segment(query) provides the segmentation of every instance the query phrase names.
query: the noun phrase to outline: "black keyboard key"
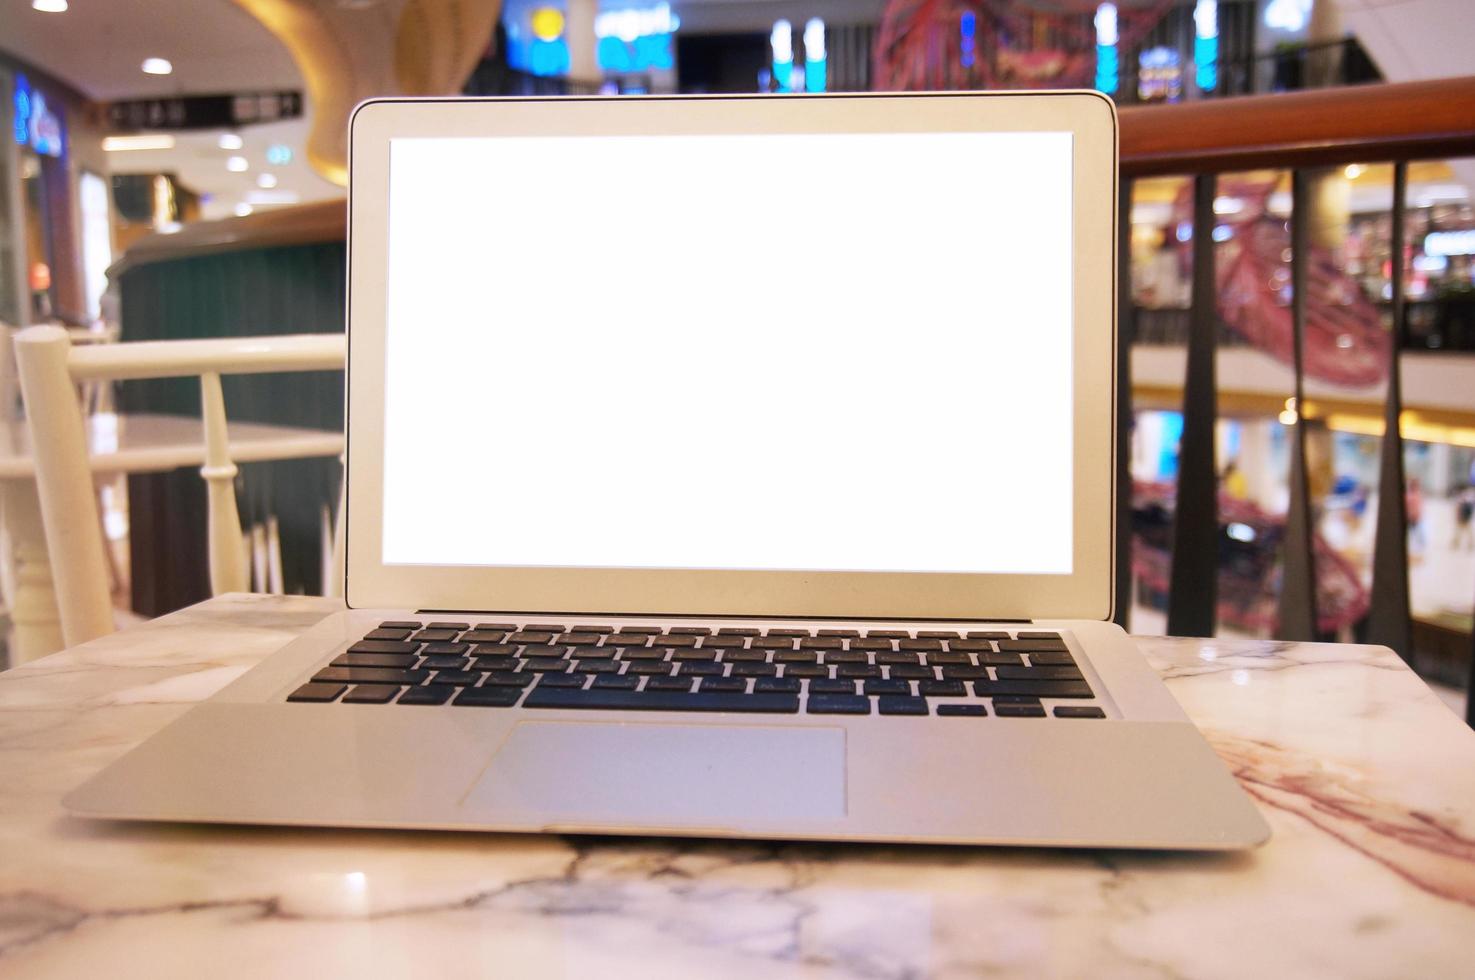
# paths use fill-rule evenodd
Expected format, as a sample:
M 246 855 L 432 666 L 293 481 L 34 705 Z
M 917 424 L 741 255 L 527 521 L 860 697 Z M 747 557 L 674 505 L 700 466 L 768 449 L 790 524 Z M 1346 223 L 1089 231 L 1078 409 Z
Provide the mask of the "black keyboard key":
M 910 683 L 904 680 L 866 680 L 863 685 L 863 693 L 868 696 L 890 695 L 907 696 L 912 694 Z
M 677 671 L 679 676 L 723 676 L 724 668 L 722 664 L 714 662 L 687 662 L 681 664 Z
M 488 674 L 483 682 L 482 687 L 495 686 L 513 687 L 520 688 L 532 684 L 537 675 L 530 673 L 496 671 Z
M 861 696 L 838 694 L 817 694 L 811 693 L 807 700 L 807 712 L 813 714 L 847 714 L 864 715 L 871 713 L 871 703 L 869 698 Z
M 330 667 L 319 671 L 313 676 L 312 681 L 327 683 L 414 685 L 422 683 L 429 675 L 429 671 L 378 668 L 340 667 Z
M 426 624 L 426 629 L 439 630 L 451 630 L 459 632 L 470 629 L 470 624 L 465 622 L 447 622 L 437 621 Z
M 857 638 L 861 635 L 858 630 L 848 629 L 822 629 L 818 631 L 818 635 L 822 637 L 828 637 Z
M 469 664 L 468 658 L 456 656 L 428 656 L 421 662 L 420 666 L 426 669 L 443 670 L 464 670 Z
M 996 669 L 995 675 L 998 680 L 1084 680 L 1082 673 L 1075 666 L 1036 666 L 1032 667 L 1000 667 Z
M 699 691 L 706 693 L 744 693 L 747 689 L 748 680 L 742 678 L 709 677 L 701 680 Z
M 485 630 L 489 631 L 512 632 L 516 631 L 518 628 L 516 624 L 502 623 L 478 623 L 474 628 L 479 631 Z
M 332 660 L 332 666 L 345 667 L 411 668 L 417 664 L 418 658 L 413 655 L 405 654 L 344 654 Z
M 955 631 L 919 631 L 916 634 L 917 638 L 922 639 L 960 639 L 960 634 Z
M 800 640 L 799 646 L 800 650 L 839 650 L 844 649 L 845 641 L 838 637 L 807 637 Z
M 744 647 L 746 642 L 742 637 L 730 636 L 711 636 L 701 639 L 701 649 L 716 651 L 726 649 L 740 649 Z
M 971 640 L 975 639 L 988 640 L 1006 640 L 1010 638 L 1010 633 L 1003 631 L 973 631 L 966 633 L 966 638 Z
M 740 662 L 733 664 L 730 670 L 730 675 L 736 677 L 764 677 L 776 675 L 778 669 L 775 665 L 761 662 Z
M 818 654 L 798 651 L 778 651 L 773 654 L 773 662 L 781 664 L 816 664 L 818 660 Z
M 523 670 L 538 673 L 559 673 L 568 671 L 570 665 L 568 661 L 557 658 L 534 657 L 523 660 Z
M 787 628 L 775 628 L 767 631 L 766 636 L 773 637 L 804 638 L 812 635 L 811 631 L 803 629 Z
M 948 666 L 940 669 L 943 680 L 988 680 L 988 672 L 985 667 L 965 666 Z
M 610 634 L 616 631 L 613 627 L 605 625 L 597 625 L 579 624 L 573 627 L 573 632 L 580 633 Z
M 434 629 L 427 628 L 413 635 L 412 639 L 417 642 L 425 643 L 432 642 L 451 641 L 456 639 L 459 634 L 458 630 Z
M 787 677 L 760 677 L 755 681 L 753 690 L 757 693 L 790 693 L 797 694 L 801 692 L 802 686 L 800 679 Z
M 572 673 L 568 674 L 543 674 L 538 683 L 538 688 L 582 688 L 586 681 L 586 677 L 582 674 Z
M 606 674 L 595 677 L 591 687 L 595 689 L 616 690 L 633 690 L 638 687 L 640 679 L 638 675 L 614 675 Z
M 390 629 L 380 628 L 369 632 L 362 639 L 369 641 L 402 641 L 408 639 L 415 629 L 406 629 L 396 628 Z
M 696 679 L 688 676 L 665 676 L 661 677 L 652 677 L 646 682 L 644 690 L 649 691 L 679 691 L 684 692 L 691 691 Z
M 605 647 L 641 648 L 648 645 L 650 637 L 644 635 L 622 634 L 616 634 L 605 637 Z
M 460 641 L 470 643 L 501 643 L 507 635 L 506 631 L 487 630 L 479 629 L 462 634 Z
M 564 635 L 560 642 L 565 645 L 577 647 L 590 646 L 597 646 L 602 638 L 600 634 L 584 632 L 573 632 Z
M 866 636 L 868 638 L 891 639 L 897 640 L 910 639 L 911 635 L 908 631 L 890 630 L 868 630 Z
M 762 637 L 753 639 L 750 644 L 752 650 L 795 650 L 795 641 L 789 638 L 775 637 Z
M 567 628 L 563 625 L 539 623 L 527 623 L 522 628 L 524 632 L 535 632 L 553 634 L 560 634 L 566 632 Z
M 522 695 L 522 691 L 516 688 L 502 687 L 465 688 L 454 700 L 454 705 L 467 706 L 496 707 L 512 707 Z
M 803 664 L 790 664 L 784 666 L 784 677 L 805 678 L 830 678 L 830 668 L 821 665 Z
M 918 683 L 918 693 L 923 696 L 962 697 L 967 695 L 965 684 L 959 680 L 925 680 Z
M 671 660 L 678 662 L 715 662 L 719 651 L 702 649 L 677 649 L 671 653 Z
M 1067 649 L 1063 641 L 1057 639 L 1053 640 L 1001 640 L 996 643 L 1000 651 L 1015 652 L 1048 651 L 1063 651 Z
M 845 664 L 866 664 L 870 662 L 869 655 L 864 652 L 853 650 L 849 651 L 835 651 L 823 653 L 823 660 L 826 665 Z
M 386 684 L 359 684 L 347 692 L 343 698 L 343 703 L 376 704 L 382 704 L 391 701 L 399 694 L 401 689 L 400 685 Z
M 619 657 L 626 662 L 645 661 L 664 661 L 668 655 L 668 650 L 654 648 L 637 648 L 625 650 Z
M 668 630 L 668 634 L 673 635 L 703 636 L 707 636 L 711 634 L 711 629 L 704 627 L 673 627 Z
M 985 640 L 965 639 L 950 641 L 948 645 L 949 650 L 955 652 L 993 652 L 993 644 Z
M 1034 652 L 1029 655 L 1030 663 L 1035 666 L 1074 666 L 1075 662 L 1070 652 Z
M 482 672 L 459 670 L 439 670 L 429 683 L 436 684 L 445 684 L 457 686 L 471 686 L 477 684 L 483 676 Z
M 593 661 L 607 661 L 613 659 L 617 652 L 615 648 L 599 647 L 581 647 L 573 649 L 571 655 L 573 659 L 586 662 Z
M 981 653 L 977 655 L 976 660 L 980 666 L 1015 666 L 1022 665 L 1022 658 L 1019 654 L 1010 652 L 999 652 L 995 653 Z
M 469 644 L 462 642 L 432 642 L 426 644 L 419 652 L 421 656 L 444 655 L 464 655 L 470 648 Z
M 855 651 L 867 651 L 888 652 L 893 650 L 895 646 L 893 641 L 886 639 L 868 637 L 863 639 L 854 639 L 849 642 L 849 649 Z
M 963 653 L 944 652 L 946 653 L 932 653 L 925 655 L 925 663 L 929 666 L 967 666 L 972 665 L 972 661 Z
M 555 634 L 547 632 L 519 631 L 509 635 L 506 639 L 509 643 L 533 645 L 545 645 L 551 642 Z
M 836 676 L 840 678 L 871 679 L 878 679 L 882 677 L 882 668 L 872 664 L 865 664 L 845 663 L 836 667 Z
M 476 658 L 474 664 L 476 669 L 486 671 L 516 671 L 519 662 L 514 658 L 505 656 L 483 656 Z
M 1037 705 L 1011 704 L 1000 704 L 995 701 L 994 712 L 997 717 L 1008 718 L 1045 717 L 1044 707 Z
M 535 689 L 528 694 L 523 706 L 527 708 L 547 708 L 609 710 L 634 709 L 638 710 L 785 713 L 798 713 L 800 700 L 795 695 L 777 694 L 732 694 L 701 692 L 690 693 L 655 691 L 619 691 L 596 689 L 577 691 Z M 861 699 L 869 708 L 869 700 Z
M 901 665 L 888 668 L 888 677 L 892 679 L 913 680 L 929 680 L 934 679 L 935 673 L 932 668 L 920 666 Z
M 1082 681 L 1014 680 L 980 681 L 974 684 L 975 692 L 980 696 L 1005 695 L 1015 695 L 1048 698 L 1089 698 L 1094 696 L 1088 683 Z
M 414 654 L 419 648 L 419 644 L 415 642 L 373 641 L 359 641 L 350 646 L 346 652 L 351 653 L 382 654 Z
M 1000 695 L 993 698 L 995 704 L 1019 704 L 1038 705 L 1040 701 L 1039 697 L 1031 696 L 1009 695 Z
M 920 655 L 912 652 L 887 652 L 875 654 L 874 661 L 878 665 L 901 665 L 905 664 L 916 665 L 920 664 Z
M 940 640 L 932 639 L 917 639 L 915 640 L 903 640 L 898 642 L 898 649 L 902 651 L 943 651 L 943 645 Z
M 940 716 L 965 717 L 983 717 L 988 715 L 986 707 L 980 704 L 944 704 L 936 706 L 936 714 Z
M 475 646 L 472 652 L 474 656 L 511 656 L 517 653 L 518 648 L 514 645 L 500 644 L 483 644 Z
M 723 662 L 732 663 L 746 662 L 751 663 L 767 662 L 768 653 L 763 650 L 729 650 L 722 653 Z
M 326 703 L 336 700 L 347 689 L 346 685 L 339 683 L 310 682 L 302 685 L 288 695 L 287 701 L 292 702 L 319 703 Z
M 627 675 L 668 675 L 672 673 L 674 665 L 668 662 L 643 660 L 629 664 L 626 670 Z
M 456 692 L 457 688 L 451 685 L 433 683 L 425 686 L 406 688 L 396 703 L 400 704 L 423 705 L 442 705 Z
M 657 648 L 696 647 L 698 636 L 684 635 L 668 635 L 655 637 L 652 641 L 652 646 Z
M 380 629 L 409 630 L 414 631 L 422 628 L 422 623 L 415 621 L 385 621 L 378 625 Z
M 1017 639 L 1024 640 L 1061 639 L 1061 634 L 1057 632 L 1023 631 L 1017 633 Z
M 761 630 L 754 628 L 722 628 L 718 630 L 718 636 L 751 637 L 761 636 Z
M 1054 717 L 1071 718 L 1098 719 L 1106 717 L 1104 709 L 1094 706 L 1056 706 L 1053 710 Z
M 659 635 L 663 633 L 662 628 L 653 626 L 621 626 L 619 633 L 646 636 Z
M 884 696 L 877 698 L 877 706 L 879 714 L 886 715 L 925 715 L 929 713 L 927 701 L 921 697 Z
M 855 681 L 838 679 L 834 680 L 824 679 L 815 679 L 810 681 L 809 692 L 811 696 L 820 694 L 829 695 L 854 695 L 856 691 Z
M 525 660 L 530 659 L 566 659 L 567 654 L 564 648 L 552 646 L 529 646 L 521 648 L 519 656 Z
M 578 660 L 573 667 L 574 673 L 587 674 L 613 674 L 620 672 L 620 663 L 608 660 L 586 660 Z

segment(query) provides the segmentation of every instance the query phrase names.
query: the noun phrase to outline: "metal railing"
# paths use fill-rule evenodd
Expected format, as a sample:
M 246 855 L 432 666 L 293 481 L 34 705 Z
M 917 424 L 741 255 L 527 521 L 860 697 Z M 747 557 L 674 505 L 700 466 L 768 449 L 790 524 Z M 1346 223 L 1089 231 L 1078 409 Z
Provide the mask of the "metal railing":
M 1475 155 L 1475 76 L 1427 82 L 1361 86 L 1282 95 L 1219 99 L 1173 106 L 1121 109 L 1121 175 L 1119 207 L 1119 348 L 1118 355 L 1119 445 L 1127 446 L 1131 419 L 1131 349 L 1137 317 L 1131 303 L 1130 220 L 1134 178 L 1172 174 L 1192 176 L 1192 228 L 1214 228 L 1218 175 L 1255 167 L 1292 170 L 1291 257 L 1293 404 L 1305 406 L 1303 338 L 1307 322 L 1309 178 L 1311 169 L 1374 162 L 1393 163 L 1392 256 L 1404 256 L 1409 161 Z M 1192 300 L 1187 316 L 1187 360 L 1168 598 L 1168 633 L 1210 636 L 1215 630 L 1219 544 L 1218 475 L 1215 466 L 1216 383 L 1215 352 L 1221 341 L 1213 237 L 1192 235 Z M 1408 335 L 1404 263 L 1392 262 L 1387 381 L 1379 487 L 1398 489 L 1379 493 L 1367 641 L 1389 646 L 1406 659 L 1412 656 L 1403 446 L 1399 425 L 1402 403 L 1397 339 Z M 1305 418 L 1295 417 L 1292 428 L 1290 487 L 1277 632 L 1282 639 L 1311 640 L 1317 637 L 1316 572 L 1312 548 L 1312 512 L 1308 486 Z M 1126 451 L 1118 453 L 1118 528 L 1131 527 L 1131 482 Z M 1117 549 L 1117 609 L 1124 618 L 1130 603 L 1130 547 Z M 1475 699 L 1467 698 L 1467 720 L 1475 725 Z M 1471 671 L 1475 681 L 1475 649 L 1471 649 Z

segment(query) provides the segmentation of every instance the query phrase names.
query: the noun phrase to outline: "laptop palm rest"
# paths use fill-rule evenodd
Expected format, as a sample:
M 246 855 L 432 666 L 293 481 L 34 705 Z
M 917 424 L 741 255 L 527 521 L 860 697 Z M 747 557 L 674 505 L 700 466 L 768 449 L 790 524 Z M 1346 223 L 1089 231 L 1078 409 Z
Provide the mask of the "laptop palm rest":
M 648 722 L 619 723 L 548 720 L 519 722 L 462 799 L 463 810 L 491 812 L 511 810 L 540 815 L 546 824 L 678 824 L 716 827 L 733 823 L 833 819 L 846 816 L 844 729 L 824 727 L 733 726 Z

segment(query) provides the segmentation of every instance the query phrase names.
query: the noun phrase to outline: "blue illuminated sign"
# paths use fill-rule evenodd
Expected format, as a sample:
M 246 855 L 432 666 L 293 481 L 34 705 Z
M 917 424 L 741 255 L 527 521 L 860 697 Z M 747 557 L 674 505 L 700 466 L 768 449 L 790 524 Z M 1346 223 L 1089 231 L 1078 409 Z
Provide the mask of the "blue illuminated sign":
M 1094 18 L 1097 42 L 1096 48 L 1097 58 L 1095 88 L 1110 95 L 1116 93 L 1119 86 L 1118 23 L 1118 13 L 1115 3 L 1100 3 Z
M 1217 86 L 1217 59 L 1218 49 L 1217 0 L 1198 0 L 1194 10 L 1195 34 L 1194 48 L 1195 80 L 1200 91 L 1213 91 Z
M 973 67 L 976 59 L 976 14 L 971 11 L 965 11 L 960 17 L 960 62 L 963 67 Z
M 44 95 L 32 87 L 25 75 L 16 75 L 13 102 L 13 137 L 18 144 L 31 146 L 37 153 L 59 158 L 64 153 L 64 136 L 60 117 L 48 109 Z
M 673 36 L 681 21 L 671 10 L 669 4 L 662 2 L 649 7 L 633 7 L 603 11 L 596 16 L 594 28 L 597 39 L 596 56 L 600 67 L 607 72 L 622 73 L 674 69 Z

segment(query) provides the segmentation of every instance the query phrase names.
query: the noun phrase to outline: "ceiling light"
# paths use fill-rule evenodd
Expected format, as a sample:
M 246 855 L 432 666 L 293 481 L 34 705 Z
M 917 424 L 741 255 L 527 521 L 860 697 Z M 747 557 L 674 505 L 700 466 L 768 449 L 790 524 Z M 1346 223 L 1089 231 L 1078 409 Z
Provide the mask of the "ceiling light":
M 227 159 L 226 164 L 227 169 L 232 172 L 243 172 L 249 169 L 249 164 L 245 157 L 239 156 L 232 156 Z
M 271 189 L 276 187 L 278 183 L 277 177 L 273 173 L 263 172 L 257 177 L 257 186 L 264 189 Z
M 218 140 L 218 145 L 220 149 L 227 150 L 240 150 L 244 145 L 242 137 L 238 134 L 228 132 L 221 135 Z
M 141 67 L 144 73 L 154 75 L 167 75 L 172 73 L 173 69 L 172 63 L 166 59 L 153 57 L 144 60 Z
M 269 163 L 278 166 L 284 166 L 290 163 L 293 158 L 293 153 L 290 147 L 283 144 L 274 144 L 269 146 L 266 152 L 266 157 Z
M 37 11 L 49 13 L 59 13 L 67 11 L 68 7 L 68 0 L 32 0 L 31 6 Z
M 136 135 L 116 136 L 104 137 L 101 147 L 108 152 L 147 150 L 170 150 L 176 145 L 174 136 L 167 134 L 140 134 Z
M 1350 164 L 1344 169 L 1345 176 L 1349 179 L 1357 179 L 1364 172 L 1364 168 L 1357 164 Z
M 253 211 L 252 205 L 245 203 L 240 203 L 235 206 L 234 212 L 237 217 L 244 217 L 250 215 Z

